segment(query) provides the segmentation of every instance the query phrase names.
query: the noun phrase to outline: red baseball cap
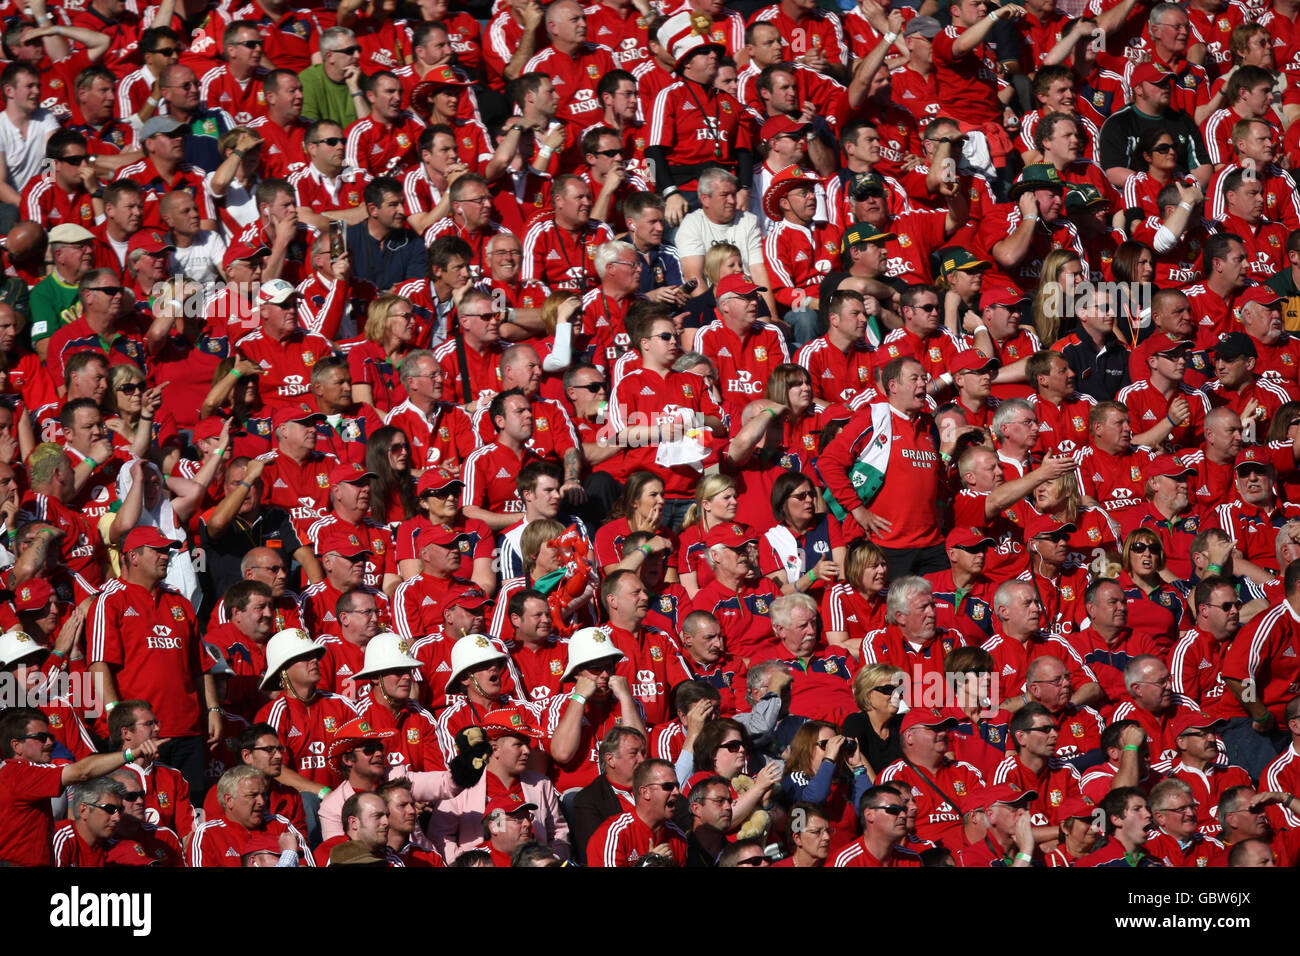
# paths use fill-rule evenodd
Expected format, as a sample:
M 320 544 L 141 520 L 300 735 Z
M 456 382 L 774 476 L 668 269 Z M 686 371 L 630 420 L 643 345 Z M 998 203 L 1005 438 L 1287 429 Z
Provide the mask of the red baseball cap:
M 992 305 L 1000 305 L 1011 306 L 1017 304 L 1024 298 L 1024 294 L 1016 287 L 1001 283 L 995 283 L 983 286 L 979 301 L 979 310 L 982 311 Z
M 356 483 L 377 477 L 373 472 L 366 471 L 362 466 L 354 462 L 348 462 L 335 467 L 329 474 L 329 484 L 333 486 L 342 483 Z
M 1217 732 L 1228 725 L 1227 719 L 1213 717 L 1203 712 L 1192 711 L 1180 713 L 1171 723 L 1171 734 L 1176 739 L 1191 730 L 1209 730 Z
M 779 135 L 801 135 L 805 133 L 811 128 L 811 124 L 799 122 L 784 114 L 779 115 L 768 119 L 761 125 L 760 134 L 763 141 L 770 141 Z
M 471 611 L 479 609 L 490 603 L 490 599 L 483 590 L 474 585 L 464 588 L 446 601 L 443 606 L 443 613 L 454 607 L 460 607 Z
M 53 594 L 53 590 L 48 581 L 40 577 L 33 577 L 25 581 L 14 589 L 13 605 L 18 613 L 26 613 L 46 608 Z
M 318 535 L 316 552 L 321 555 L 333 552 L 348 557 L 372 553 L 366 543 L 350 532 L 338 525 L 329 525 Z
M 1066 534 L 1075 532 L 1078 528 L 1075 524 L 1067 522 L 1063 523 L 1058 521 L 1055 516 L 1049 514 L 1035 515 L 1026 523 L 1024 535 L 1026 541 L 1041 536 L 1047 536 L 1054 537 L 1059 534 Z
M 198 420 L 193 430 L 192 435 L 193 442 L 197 442 L 203 439 L 219 437 L 225 425 L 225 419 L 213 416 Z
M 224 255 L 222 263 L 223 267 L 228 269 L 234 262 L 242 260 L 246 261 L 265 256 L 269 254 L 269 248 L 260 244 L 256 246 L 241 241 L 237 241 L 229 245 Z
M 1131 85 L 1135 87 L 1142 82 L 1160 84 L 1171 82 L 1174 75 L 1162 69 L 1154 63 L 1149 62 L 1138 65 L 1134 68 L 1131 75 Z
M 986 809 L 993 804 L 1000 803 L 1012 805 L 1025 804 L 1037 798 L 1037 792 L 1033 790 L 1023 790 L 1009 783 L 1003 783 L 976 789 L 968 793 L 962 801 L 961 812 L 966 813 L 981 809 Z
M 936 731 L 951 729 L 959 725 L 959 721 L 954 716 L 945 716 L 935 709 L 918 707 L 908 711 L 903 720 L 901 727 L 902 732 L 919 726 L 923 726 Z
M 1248 465 L 1271 467 L 1272 463 L 1265 449 L 1259 446 L 1250 445 L 1242 448 L 1234 461 L 1234 471 Z
M 1094 814 L 1096 806 L 1089 798 L 1081 796 L 1065 798 L 1058 809 L 1059 819 L 1064 820 L 1076 818 L 1090 819 Z
M 725 522 L 712 528 L 705 537 L 705 543 L 708 548 L 718 545 L 724 545 L 731 548 L 736 548 L 749 542 L 756 542 L 759 536 L 747 526 L 734 522 Z
M 496 797 L 487 803 L 483 815 L 485 819 L 490 817 L 495 813 L 499 811 L 509 815 L 522 812 L 532 813 L 538 809 L 537 804 L 522 802 L 512 794 L 504 794 Z
M 417 497 L 423 497 L 427 492 L 443 490 L 454 485 L 463 487 L 463 481 L 436 468 L 429 468 L 421 476 L 417 485 Z
M 896 358 L 905 357 L 918 359 L 916 352 L 910 343 L 905 340 L 900 340 L 893 342 L 883 343 L 873 351 L 873 362 L 875 370 L 879 370 Z
M 176 249 L 175 245 L 167 240 L 166 235 L 163 231 L 155 229 L 141 229 L 132 236 L 128 243 L 128 256 L 139 249 L 149 254 L 156 255 L 168 249 Z
M 1254 285 L 1244 290 L 1237 299 L 1238 305 L 1244 305 L 1248 303 L 1255 303 L 1263 305 L 1273 305 L 1283 300 L 1282 296 L 1266 285 Z
M 1160 455 L 1153 459 L 1144 470 L 1144 478 L 1148 480 L 1157 477 L 1178 477 L 1188 474 L 1195 474 L 1195 469 L 1182 463 L 1170 455 Z
M 301 404 L 290 404 L 276 410 L 272 418 L 272 426 L 275 430 L 287 423 L 297 423 L 305 425 L 314 425 L 325 421 L 326 417 L 323 413 L 311 411 Z
M 123 553 L 142 547 L 146 547 L 162 549 L 171 549 L 179 547 L 179 543 L 162 534 L 156 526 L 140 526 L 133 529 L 127 533 L 121 547 Z
M 482 726 L 488 738 L 494 740 L 510 735 L 532 740 L 540 739 L 542 733 L 529 719 L 525 712 L 517 707 L 508 707 L 492 711 L 485 715 Z
M 766 288 L 753 283 L 742 273 L 734 273 L 721 279 L 715 287 L 715 300 L 720 303 L 723 299 L 729 296 L 747 296 L 759 292 L 766 291 Z
M 968 371 L 982 371 L 988 369 L 997 369 L 1001 363 L 995 358 L 986 356 L 976 348 L 962 350 L 955 355 L 949 369 L 953 374 Z
M 948 533 L 944 545 L 949 548 L 957 547 L 972 548 L 986 544 L 991 546 L 996 543 L 995 539 L 985 534 L 977 528 L 966 526 L 958 526 Z
M 421 527 L 418 532 L 417 547 L 421 548 L 431 543 L 446 548 L 454 548 L 463 540 L 470 540 L 471 535 L 462 532 L 458 532 L 444 525 L 430 523 L 428 527 Z

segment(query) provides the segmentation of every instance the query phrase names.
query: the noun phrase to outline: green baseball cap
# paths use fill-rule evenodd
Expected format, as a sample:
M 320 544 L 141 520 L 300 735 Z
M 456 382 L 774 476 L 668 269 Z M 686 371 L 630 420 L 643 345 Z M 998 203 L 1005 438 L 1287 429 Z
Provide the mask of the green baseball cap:
M 990 267 L 991 263 L 986 260 L 979 259 L 966 249 L 952 247 L 939 251 L 940 269 L 941 276 L 946 276 L 956 271 L 981 271 Z
M 865 222 L 856 222 L 845 233 L 842 240 L 842 252 L 846 253 L 852 246 L 874 242 L 885 242 L 896 237 L 894 233 L 881 231 L 878 227 Z
M 1112 205 L 1111 200 L 1102 194 L 1098 187 L 1089 183 L 1072 185 L 1066 193 L 1065 202 L 1066 208 L 1071 211 L 1086 208 L 1097 205 Z

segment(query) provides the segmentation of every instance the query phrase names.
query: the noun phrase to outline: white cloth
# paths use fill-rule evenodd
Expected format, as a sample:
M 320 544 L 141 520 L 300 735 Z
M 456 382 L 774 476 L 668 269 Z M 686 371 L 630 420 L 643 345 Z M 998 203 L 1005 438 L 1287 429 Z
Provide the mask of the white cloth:
M 172 555 L 164 583 L 178 591 L 197 607 L 203 599 L 195 567 L 187 545 L 187 536 L 178 523 L 164 482 L 159 502 L 151 510 L 143 500 L 136 527 L 156 527 L 163 535 L 176 542 L 179 547 Z M 118 501 L 125 501 L 132 487 L 131 465 L 127 464 L 119 470 L 118 483 Z M 161 475 L 155 464 L 144 461 L 143 466 Z
M 9 184 L 20 194 L 29 180 L 40 174 L 46 165 L 45 149 L 47 137 L 60 128 L 59 122 L 50 111 L 38 107 L 30 117 L 25 136 L 16 128 L 7 114 L 0 111 L 0 151 L 3 155 Z

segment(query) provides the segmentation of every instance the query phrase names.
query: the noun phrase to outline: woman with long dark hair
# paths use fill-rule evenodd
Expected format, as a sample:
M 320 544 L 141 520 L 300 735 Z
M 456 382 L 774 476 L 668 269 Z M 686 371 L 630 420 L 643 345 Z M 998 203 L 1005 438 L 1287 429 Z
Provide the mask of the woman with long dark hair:
M 415 496 L 415 480 L 410 468 L 411 450 L 409 439 L 403 431 L 393 426 L 383 426 L 370 436 L 365 457 L 365 468 L 375 476 L 371 481 L 371 518 L 394 527 L 399 523 L 416 516 L 419 511 Z
M 787 471 L 776 478 L 771 492 L 771 507 L 776 523 L 760 537 L 760 570 L 781 588 L 782 593 L 808 593 L 819 599 L 822 592 L 839 578 L 846 548 L 837 522 L 831 521 L 827 512 L 816 512 L 817 491 L 813 483 L 805 474 Z
M 629 475 L 624 485 L 623 493 L 610 510 L 607 520 L 596 533 L 594 543 L 596 562 L 604 575 L 610 573 L 623 563 L 623 544 L 629 534 L 640 531 L 651 534 L 655 538 L 641 546 L 646 556 L 673 551 L 676 543 L 676 535 L 661 524 L 664 502 L 664 483 L 660 477 L 649 471 L 637 471 Z M 666 573 L 666 581 L 677 582 L 677 570 L 670 567 Z

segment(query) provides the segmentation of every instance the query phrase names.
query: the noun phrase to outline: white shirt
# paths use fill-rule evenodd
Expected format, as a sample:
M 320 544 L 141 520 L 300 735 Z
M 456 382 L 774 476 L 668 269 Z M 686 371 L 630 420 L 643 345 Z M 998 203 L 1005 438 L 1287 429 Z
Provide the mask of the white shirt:
M 258 221 L 259 217 L 253 192 L 248 190 L 236 179 L 231 181 L 224 195 L 217 195 L 212 188 L 212 179 L 215 173 L 208 173 L 204 178 L 204 187 L 214 202 L 220 198 L 225 209 L 242 228 Z
M 742 263 L 747 272 L 754 263 L 762 264 L 762 238 L 756 217 L 748 211 L 739 211 L 731 224 L 719 225 L 711 221 L 701 208 L 685 216 L 679 226 L 674 240 L 679 257 L 704 256 L 708 249 L 719 243 L 731 243 L 740 249 Z
M 200 230 L 195 236 L 191 245 L 186 249 L 177 248 L 174 253 L 175 262 L 184 276 L 207 287 L 220 280 L 221 276 L 217 269 L 217 264 L 223 260 L 227 245 L 226 241 L 216 231 Z
M 39 108 L 34 111 L 29 120 L 25 137 L 14 125 L 7 113 L 0 112 L 0 151 L 3 155 L 9 184 L 20 194 L 28 181 L 41 173 L 46 164 L 45 147 L 47 137 L 59 128 L 59 122 L 49 110 Z

